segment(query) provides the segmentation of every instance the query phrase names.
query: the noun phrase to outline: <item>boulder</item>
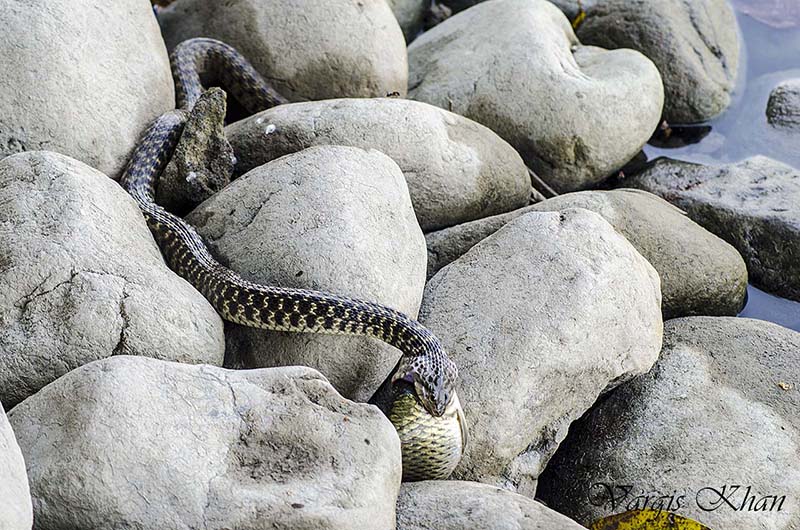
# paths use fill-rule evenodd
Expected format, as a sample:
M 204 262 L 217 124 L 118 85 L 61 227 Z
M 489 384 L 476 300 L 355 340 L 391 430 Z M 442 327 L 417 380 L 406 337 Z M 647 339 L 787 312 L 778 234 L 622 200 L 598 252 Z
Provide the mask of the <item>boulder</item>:
M 662 311 L 665 319 L 695 315 L 737 315 L 746 302 L 747 270 L 743 259 L 733 247 L 686 217 L 685 213 L 655 195 L 632 188 L 608 191 L 590 191 L 565 194 L 516 211 L 467 223 L 426 235 L 429 257 L 429 275 L 462 255 L 481 240 L 488 236 L 513 219 L 532 211 L 558 211 L 570 208 L 583 208 L 599 214 L 631 242 L 636 249 L 654 266 L 661 279 Z
M 574 20 L 579 14 L 581 9 L 586 10 L 592 7 L 598 0 L 551 0 L 549 1 L 560 9 L 568 16 L 570 20 Z M 458 12 L 485 1 L 486 0 L 436 0 L 447 6 L 454 11 Z
M 582 43 L 611 49 L 628 48 L 640 51 L 656 64 L 663 80 L 665 93 L 664 116 L 670 122 L 693 123 L 707 120 L 722 112 L 729 104 L 736 82 L 739 63 L 739 33 L 734 11 L 726 0 L 596 0 L 587 11 L 587 16 L 576 32 Z
M 226 92 L 214 86 L 202 94 L 188 115 L 181 137 L 168 164 L 159 179 L 156 194 L 156 202 L 176 215 L 184 215 L 227 185 L 231 180 L 236 162 L 233 150 L 225 136 L 224 123 L 226 112 Z
M 712 528 L 744 528 L 797 529 L 800 525 L 800 468 L 796 465 L 800 446 L 800 333 L 764 321 L 723 317 L 690 317 L 665 323 L 664 350 L 651 372 L 619 387 L 574 426 L 540 479 L 539 496 L 551 507 L 585 524 L 606 515 L 644 507 L 678 512 Z
M 401 487 L 397 505 L 397 530 L 464 530 L 476 528 L 483 530 L 580 530 L 584 527 L 528 498 L 490 485 L 461 481 L 425 481 L 413 483 L 404 483 Z
M 651 368 L 660 350 L 662 327 L 658 274 L 630 243 L 599 215 L 582 209 L 571 209 L 556 213 L 532 213 L 518 217 L 439 272 L 427 284 L 419 320 L 439 336 L 452 360 L 460 367 L 458 391 L 467 420 L 469 443 L 453 477 L 498 485 L 529 496 L 534 495 L 536 479 L 566 433 L 570 423 L 582 415 L 604 391 Z
M 766 290 L 786 298 L 800 300 L 800 264 L 796 258 L 800 253 L 800 171 L 764 156 L 756 156 L 735 164 L 710 166 L 661 158 L 645 171 L 625 181 L 625 185 L 643 189 L 659 195 L 681 208 L 696 222 L 728 242 L 738 250 L 747 264 L 751 281 Z
M 592 187 L 620 168 L 639 152 L 659 123 L 663 102 L 663 86 L 656 66 L 640 53 L 629 50 L 606 51 L 601 48 L 582 46 L 575 36 L 569 21 L 555 6 L 544 0 L 491 0 L 477 5 L 452 17 L 416 39 L 408 48 L 410 69 L 409 95 L 412 99 L 428 102 L 467 117 L 488 126 L 518 150 L 528 165 L 558 193 Z
M 437 0 L 437 4 L 438 3 L 445 5 L 455 13 L 462 11 L 486 0 Z
M 257 70 L 268 79 L 281 94 L 292 100 L 312 100 L 342 97 L 376 97 L 395 92 L 406 95 L 408 70 L 405 40 L 399 25 L 385 0 L 273 0 L 269 2 L 258 0 L 178 0 L 160 12 L 159 18 L 167 45 L 171 49 L 185 39 L 203 36 L 221 40 L 233 46 L 249 59 Z
M 407 42 L 411 41 L 422 31 L 426 16 L 431 7 L 431 0 L 387 0 L 406 38 Z
M 138 357 L 121 356 L 90 363 L 68 374 L 16 407 L 9 416 L 27 461 L 37 529 L 53 528 L 175 530 L 249 528 L 302 529 L 394 529 L 396 500 L 401 476 L 400 442 L 393 427 L 377 408 L 344 400 L 319 373 L 306 367 L 237 371 L 208 366 L 194 366 Z
M 314 289 L 380 303 L 414 316 L 418 313 L 425 281 L 425 240 L 415 218 L 403 173 L 391 159 L 379 152 L 339 146 L 321 146 L 289 155 L 254 169 L 199 206 L 187 217 L 208 243 L 214 255 L 246 279 L 263 284 Z M 367 400 L 391 371 L 400 355 L 399 351 L 372 338 L 273 332 L 233 325 L 226 328 L 226 366 L 248 368 L 304 364 L 320 370 L 344 396 L 360 401 Z
M 33 523 L 33 515 L 31 498 L 24 460 L 18 444 L 2 406 L 0 406 L 0 478 L 0 528 L 11 530 L 31 530 Z
M 774 88 L 769 97 L 766 112 L 768 121 L 773 127 L 784 129 L 797 129 L 800 125 L 800 78 L 782 82 Z
M 149 2 L 142 0 L 123 0 L 112 2 L 100 2 L 89 0 L 0 0 L 0 93 L 0 158 L 19 152 L 41 150 L 56 151 L 80 160 L 114 178 L 120 175 L 130 154 L 147 125 L 162 113 L 174 107 L 174 90 L 168 56 Z
M 513 220 L 527 213 L 535 211 L 531 205 L 509 212 L 464 223 L 425 234 L 428 257 L 427 266 L 427 278 L 431 278 L 443 268 L 456 260 L 481 241 L 494 233 Z
M 238 158 L 237 172 L 242 173 L 284 155 L 318 145 L 344 145 L 381 151 L 394 160 L 404 172 L 419 223 L 424 232 L 519 208 L 529 202 L 531 182 L 525 164 L 515 150 L 489 129 L 463 117 L 423 103 L 393 98 L 376 99 L 347 99 L 300 103 L 279 106 L 233 124 L 227 128 L 227 134 Z
M 555 5 L 573 22 L 579 16 L 581 11 L 585 12 L 591 9 L 599 0 L 549 0 Z
M 0 315 L 0 399 L 9 408 L 67 372 L 91 361 L 119 354 L 139 355 L 190 363 L 223 363 L 224 341 L 222 321 L 202 295 L 167 268 L 136 204 L 118 184 L 85 164 L 56 153 L 32 152 L 10 156 L 0 161 Z

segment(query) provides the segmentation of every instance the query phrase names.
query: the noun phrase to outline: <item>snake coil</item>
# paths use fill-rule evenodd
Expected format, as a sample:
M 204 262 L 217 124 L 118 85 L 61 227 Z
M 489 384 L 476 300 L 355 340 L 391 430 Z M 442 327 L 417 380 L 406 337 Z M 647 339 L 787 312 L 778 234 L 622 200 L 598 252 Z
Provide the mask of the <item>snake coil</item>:
M 183 220 L 154 203 L 155 187 L 181 136 L 187 115 L 204 91 L 204 84 L 221 84 L 249 113 L 256 113 L 276 105 L 288 103 L 233 47 L 219 41 L 203 38 L 184 41 L 170 54 L 178 109 L 163 114 L 150 125 L 135 149 L 120 182 L 137 203 L 169 267 L 203 294 L 224 319 L 247 326 L 279 331 L 372 336 L 391 345 L 403 352 L 398 365 L 373 399 L 393 423 L 401 439 L 404 480 L 447 478 L 461 457 L 466 440 L 464 418 L 454 387 L 458 371 L 434 335 L 417 321 L 395 310 L 379 304 L 316 291 L 257 284 L 246 280 L 222 265 L 213 257 L 196 230 Z

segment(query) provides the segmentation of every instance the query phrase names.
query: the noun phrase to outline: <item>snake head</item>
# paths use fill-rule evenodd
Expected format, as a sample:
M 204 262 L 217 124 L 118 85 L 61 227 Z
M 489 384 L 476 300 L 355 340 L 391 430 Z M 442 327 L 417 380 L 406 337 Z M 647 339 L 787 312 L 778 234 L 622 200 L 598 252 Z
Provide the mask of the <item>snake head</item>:
M 403 380 L 409 383 L 413 384 L 416 395 L 425 409 L 432 415 L 436 417 L 442 417 L 455 398 L 455 382 L 457 378 L 457 368 L 442 350 L 439 355 L 428 355 L 407 359 L 403 358 L 391 381 Z

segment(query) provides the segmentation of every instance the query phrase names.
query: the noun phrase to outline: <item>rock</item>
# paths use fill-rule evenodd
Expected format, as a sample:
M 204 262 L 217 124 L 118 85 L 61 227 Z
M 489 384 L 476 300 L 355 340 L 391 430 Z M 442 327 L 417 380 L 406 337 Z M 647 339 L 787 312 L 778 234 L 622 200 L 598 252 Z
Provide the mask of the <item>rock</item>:
M 440 268 L 451 262 L 516 217 L 532 211 L 559 211 L 570 208 L 584 208 L 599 214 L 619 232 L 654 266 L 661 279 L 662 309 L 664 319 L 693 315 L 737 315 L 744 305 L 747 285 L 747 272 L 745 262 L 734 248 L 687 218 L 685 214 L 659 197 L 639 190 L 623 189 L 611 191 L 590 191 L 565 194 L 520 210 L 463 224 L 427 235 L 430 276 L 433 268 Z
M 448 18 L 452 16 L 453 12 L 451 8 L 435 1 L 432 3 L 424 21 L 424 28 L 426 31 L 436 26 Z
M 391 98 L 378 99 L 348 99 L 301 103 L 279 106 L 231 125 L 226 130 L 239 162 L 236 170 L 242 173 L 277 158 L 312 146 L 327 145 L 344 145 L 381 151 L 394 160 L 404 172 L 418 221 L 423 230 L 427 231 L 515 209 L 528 204 L 531 184 L 526 167 L 515 150 L 490 130 L 460 116 L 423 103 Z
M 550 0 L 550 2 L 559 8 L 570 20 L 574 20 L 579 13 L 581 9 L 586 10 L 593 6 L 598 0 Z M 475 5 L 476 5 L 486 0 L 438 0 L 455 11 L 461 11 Z
M 405 36 L 407 43 L 411 41 L 422 31 L 426 16 L 431 7 L 431 0 L 387 0 Z
M 28 530 L 32 528 L 33 522 L 32 506 L 24 460 L 18 444 L 2 406 L 0 406 L 0 478 L 0 528 L 11 530 Z
M 244 175 L 196 209 L 187 217 L 208 243 L 214 255 L 246 279 L 264 284 L 311 289 L 382 303 L 413 316 L 417 315 L 425 281 L 425 240 L 415 218 L 404 179 L 397 165 L 383 153 L 339 146 L 313 147 L 268 163 Z M 321 371 L 344 396 L 366 402 L 391 371 L 399 357 L 399 351 L 372 338 L 272 332 L 232 325 L 226 328 L 226 366 L 250 368 L 289 365 L 308 365 Z
M 91 361 L 119 354 L 139 355 L 191 363 L 223 363 L 224 341 L 222 322 L 210 304 L 195 289 L 167 268 L 137 206 L 121 187 L 101 173 L 77 161 L 56 153 L 34 152 L 10 156 L 0 161 L 0 284 L 0 399 L 9 408 L 69 371 Z
M 658 160 L 647 170 L 626 181 L 624 185 L 643 189 L 659 195 L 686 211 L 692 219 L 734 246 L 744 258 L 752 282 L 766 290 L 787 298 L 800 300 L 800 266 L 796 258 L 800 252 L 800 172 L 786 165 L 762 156 L 757 156 L 738 163 L 720 166 L 708 166 L 665 159 Z
M 511 221 L 527 213 L 535 211 L 531 205 L 509 212 L 464 223 L 426 234 L 426 243 L 428 256 L 427 277 L 431 278 L 443 268 L 460 257 L 481 241 L 494 233 Z
M 395 91 L 404 96 L 407 89 L 408 69 L 405 40 L 392 11 L 384 0 L 366 0 L 355 2 L 348 0 L 274 0 L 267 2 L 256 0 L 232 0 L 222 3 L 215 0 L 178 0 L 161 12 L 159 18 L 167 45 L 171 49 L 185 39 L 201 36 L 216 38 L 236 47 L 286 98 L 294 100 L 384 96 Z
M 413 483 L 405 483 L 401 486 L 397 507 L 397 530 L 462 530 L 476 528 L 484 530 L 580 530 L 584 528 L 571 520 L 526 497 L 501 489 L 480 483 L 457 481 L 425 481 Z
M 226 110 L 226 93 L 218 88 L 212 88 L 202 94 L 190 113 L 180 140 L 170 161 L 159 180 L 156 195 L 156 202 L 176 215 L 184 215 L 227 185 L 231 180 L 236 162 L 233 150 L 225 136 L 224 125 Z
M 739 33 L 734 11 L 725 0 L 597 0 L 587 12 L 587 16 L 578 29 L 578 36 L 583 43 L 611 49 L 628 48 L 640 51 L 656 64 L 663 80 L 665 93 L 664 116 L 669 122 L 692 123 L 708 120 L 723 111 L 730 104 L 730 96 L 735 86 L 739 62 Z
M 585 525 L 602 516 L 644 506 L 676 511 L 712 528 L 745 528 L 796 529 L 800 523 L 800 469 L 797 465 L 800 440 L 800 334 L 768 322 L 738 318 L 693 317 L 666 322 L 663 352 L 651 372 L 619 387 L 574 426 L 540 479 L 539 495 L 550 506 Z M 781 511 L 749 509 L 748 495 L 754 508 L 780 505 L 780 498 L 785 496 Z M 728 500 L 742 511 L 726 504 L 722 497 Z
M 0 158 L 19 152 L 41 150 L 57 151 L 78 159 L 114 178 L 119 176 L 145 127 L 162 113 L 174 107 L 174 90 L 168 56 L 149 3 L 139 0 L 121 0 L 117 2 L 101 2 L 86 0 L 0 0 L 0 72 Z
M 419 319 L 441 339 L 452 360 L 459 366 L 459 394 L 467 420 L 469 439 L 463 459 L 453 475 L 456 479 L 475 480 L 501 486 L 533 497 L 536 478 L 565 435 L 570 422 L 582 415 L 602 392 L 650 368 L 660 351 L 662 325 L 658 276 L 650 264 L 599 215 L 578 208 L 556 213 L 533 213 L 518 217 L 439 272 L 427 285 Z
M 113 528 L 164 529 L 296 528 L 311 529 L 395 529 L 394 509 L 400 481 L 400 442 L 391 424 L 375 407 L 349 402 L 337 394 L 321 374 L 304 367 L 242 371 L 231 371 L 209 366 L 193 366 L 150 359 L 122 356 L 91 363 L 68 374 L 16 407 L 9 416 L 27 461 L 37 528 L 79 528 L 89 530 Z
M 485 0 L 437 0 L 437 4 L 438 3 L 445 5 L 449 8 L 455 13 L 462 11 L 468 8 L 478 4 Z
M 585 12 L 591 9 L 599 0 L 549 0 L 555 5 L 572 21 L 576 19 L 582 10 Z
M 528 165 L 557 192 L 565 192 L 589 187 L 601 181 L 621 167 L 638 153 L 658 124 L 663 104 L 663 88 L 656 66 L 640 53 L 629 50 L 608 51 L 580 45 L 566 17 L 554 6 L 544 0 L 496 0 L 480 4 L 456 15 L 416 39 L 409 47 L 410 78 L 409 94 L 412 99 L 428 102 L 462 115 L 488 126 L 518 150 Z
M 770 94 L 766 111 L 768 122 L 773 126 L 777 128 L 782 128 L 795 129 L 800 127 L 800 78 L 781 82 Z

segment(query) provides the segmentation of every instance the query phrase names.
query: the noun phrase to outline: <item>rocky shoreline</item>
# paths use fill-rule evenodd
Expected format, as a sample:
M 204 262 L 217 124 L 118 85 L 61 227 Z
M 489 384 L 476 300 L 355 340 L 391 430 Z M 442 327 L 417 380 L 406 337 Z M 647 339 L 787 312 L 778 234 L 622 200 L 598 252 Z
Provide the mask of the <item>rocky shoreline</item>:
M 668 509 L 714 528 L 800 529 L 800 333 L 768 322 L 735 317 L 746 304 L 748 282 L 783 299 L 800 300 L 800 169 L 765 156 L 703 164 L 667 158 L 632 166 L 655 131 L 714 120 L 735 99 L 745 61 L 734 7 L 725 0 L 583 0 L 441 0 L 432 12 L 428 0 L 175 0 L 155 9 L 148 0 L 0 0 L 0 284 L 0 529 L 377 529 L 575 529 L 631 508 Z M 439 338 L 459 369 L 458 392 L 470 441 L 450 480 L 402 483 L 401 442 L 390 420 L 368 401 L 397 363 L 401 352 L 373 338 L 264 331 L 224 321 L 204 296 L 167 266 L 134 201 L 117 182 L 146 125 L 176 104 L 168 52 L 186 38 L 218 38 L 236 47 L 291 102 L 247 117 L 230 94 L 211 89 L 194 108 L 156 196 L 159 202 L 194 226 L 218 261 L 251 282 L 328 292 L 382 304 L 416 318 Z M 800 141 L 800 94 L 797 79 L 778 82 L 761 114 L 775 133 Z M 735 484 L 752 493 L 754 510 L 708 509 L 710 495 Z

